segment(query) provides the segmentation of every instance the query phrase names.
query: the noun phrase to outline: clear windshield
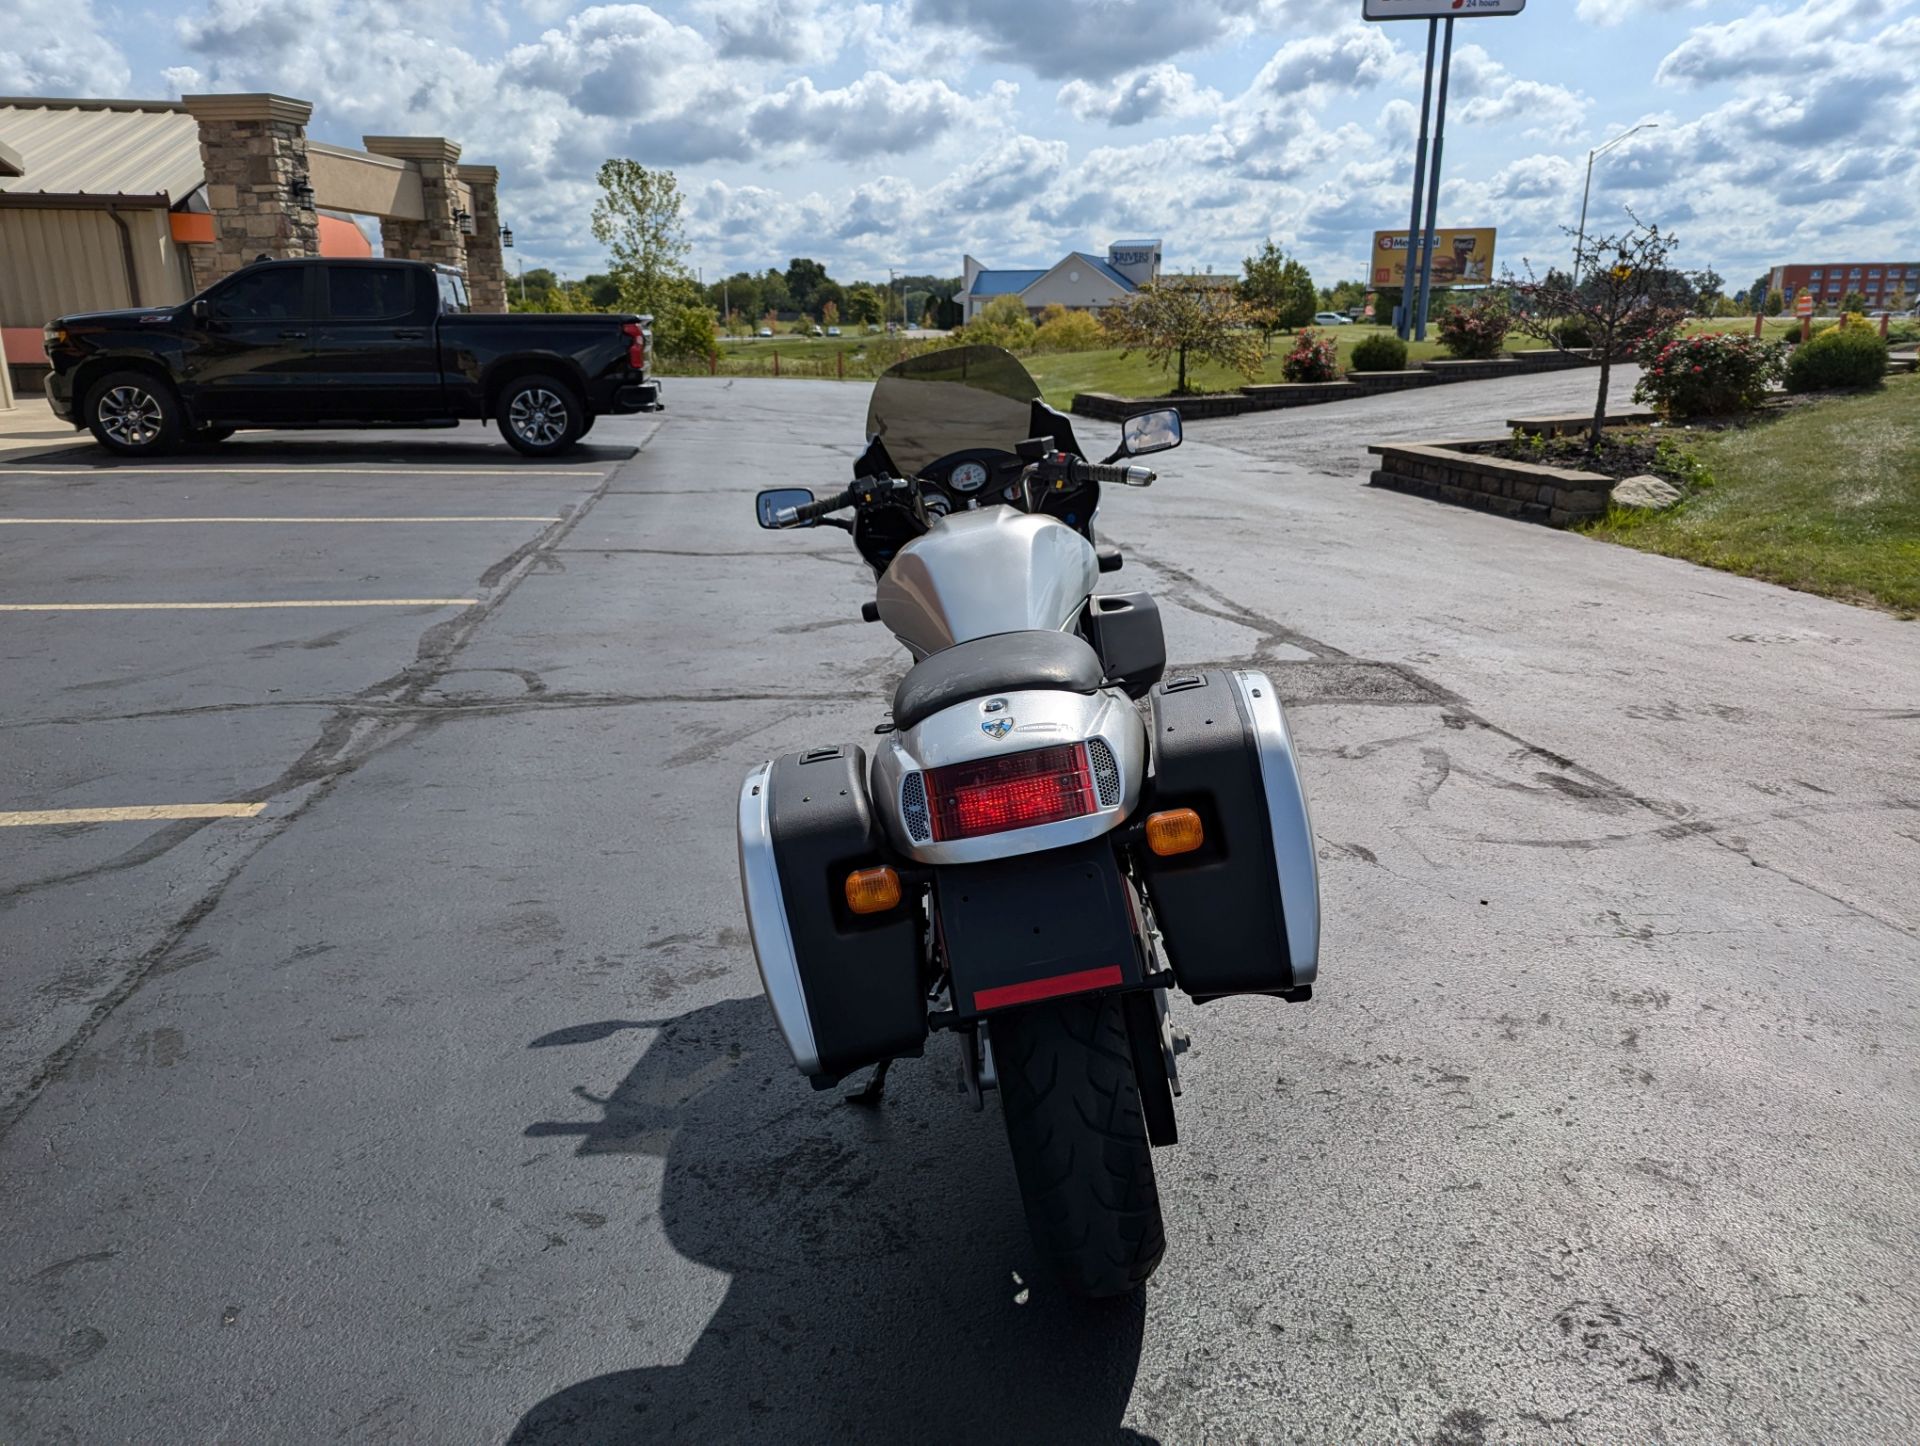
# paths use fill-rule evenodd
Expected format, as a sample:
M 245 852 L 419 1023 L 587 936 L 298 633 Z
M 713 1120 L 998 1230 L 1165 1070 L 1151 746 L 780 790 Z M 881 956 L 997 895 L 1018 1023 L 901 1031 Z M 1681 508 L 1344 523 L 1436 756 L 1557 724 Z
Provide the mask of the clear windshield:
M 867 437 L 878 437 L 897 468 L 910 477 L 921 474 L 937 458 L 968 449 L 989 448 L 1011 452 L 1030 435 L 1033 402 L 1042 398 L 1037 384 L 1014 356 L 1000 348 L 968 345 L 906 359 L 885 372 L 875 385 L 867 421 Z

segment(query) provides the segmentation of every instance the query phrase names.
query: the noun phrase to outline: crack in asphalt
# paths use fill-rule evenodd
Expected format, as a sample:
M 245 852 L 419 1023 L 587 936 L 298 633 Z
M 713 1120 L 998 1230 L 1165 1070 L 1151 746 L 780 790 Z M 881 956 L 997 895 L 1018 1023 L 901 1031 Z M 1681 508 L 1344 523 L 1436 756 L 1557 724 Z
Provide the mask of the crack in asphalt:
M 545 553 L 558 546 L 604 496 L 613 477 L 648 447 L 657 430 L 607 473 L 581 503 L 484 571 L 480 585 L 486 595 L 453 617 L 435 624 L 420 636 L 413 661 L 334 708 L 311 745 L 273 782 L 240 795 L 235 801 L 265 801 L 306 790 L 293 807 L 237 839 L 237 854 L 193 903 L 93 1006 L 78 1026 L 0 1106 L 0 1141 L 6 1138 L 51 1081 L 58 1078 L 98 1029 L 211 913 L 253 859 L 368 760 L 456 713 L 432 706 L 422 697 L 439 678 L 454 670 L 449 665 L 483 623 L 508 599 Z M 62 884 L 90 880 L 142 865 L 181 845 L 212 821 L 191 819 L 161 829 L 127 851 L 88 868 L 18 884 L 0 895 L 0 913 L 28 893 Z M 524 702 L 541 707 L 554 695 L 534 695 Z

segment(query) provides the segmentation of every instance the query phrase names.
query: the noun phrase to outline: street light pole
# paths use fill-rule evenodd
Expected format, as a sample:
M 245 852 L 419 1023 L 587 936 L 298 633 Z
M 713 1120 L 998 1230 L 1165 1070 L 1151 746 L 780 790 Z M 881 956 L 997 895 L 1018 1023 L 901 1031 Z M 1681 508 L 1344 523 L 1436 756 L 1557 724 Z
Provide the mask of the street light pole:
M 1659 123 L 1648 122 L 1638 125 L 1589 152 L 1583 201 L 1576 245 L 1573 285 L 1577 288 L 1579 284 L 1594 163 L 1597 156 L 1643 130 L 1659 128 Z

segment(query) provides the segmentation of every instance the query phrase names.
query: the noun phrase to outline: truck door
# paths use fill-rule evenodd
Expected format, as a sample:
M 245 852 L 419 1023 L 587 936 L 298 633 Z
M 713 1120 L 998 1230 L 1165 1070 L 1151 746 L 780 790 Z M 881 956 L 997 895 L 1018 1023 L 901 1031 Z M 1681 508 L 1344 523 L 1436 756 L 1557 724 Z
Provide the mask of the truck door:
M 208 421 L 273 422 L 299 419 L 306 411 L 305 386 L 311 349 L 313 266 L 267 264 L 245 270 L 210 290 L 195 307 L 185 366 L 197 414 Z
M 339 419 L 382 420 L 419 419 L 446 416 L 434 331 L 437 297 L 431 272 L 425 267 L 370 262 L 332 262 L 325 265 L 321 312 L 315 327 L 312 371 L 319 415 Z

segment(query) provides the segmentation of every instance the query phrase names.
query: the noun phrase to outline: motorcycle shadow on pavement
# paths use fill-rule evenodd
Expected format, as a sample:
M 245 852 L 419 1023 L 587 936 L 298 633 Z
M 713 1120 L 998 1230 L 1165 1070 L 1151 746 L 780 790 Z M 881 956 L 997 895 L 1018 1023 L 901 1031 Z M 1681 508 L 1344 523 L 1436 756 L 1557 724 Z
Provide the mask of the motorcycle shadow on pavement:
M 1151 1438 L 1122 1427 L 1142 1348 L 1146 1297 L 1091 1304 L 1065 1297 L 1044 1273 L 1028 1242 L 995 1103 L 976 1117 L 959 1094 L 950 1044 L 931 1039 L 927 1059 L 896 1065 L 877 1111 L 810 1090 L 795 1073 L 762 999 L 725 1000 L 664 1021 L 607 1021 L 564 1029 L 532 1042 L 535 1049 L 594 1043 L 626 1030 L 656 1030 L 637 1063 L 605 1100 L 575 1092 L 604 1111 L 599 1122 L 531 1125 L 528 1136 L 578 1136 L 580 1154 L 649 1153 L 665 1160 L 659 1216 L 675 1251 L 732 1277 L 724 1299 L 681 1364 L 618 1370 L 570 1385 L 531 1407 L 510 1435 L 513 1446 L 552 1443 L 948 1440 L 1150 1443 Z M 633 1279 L 611 1293 L 627 1315 L 643 1312 L 650 1285 L 638 1261 Z

